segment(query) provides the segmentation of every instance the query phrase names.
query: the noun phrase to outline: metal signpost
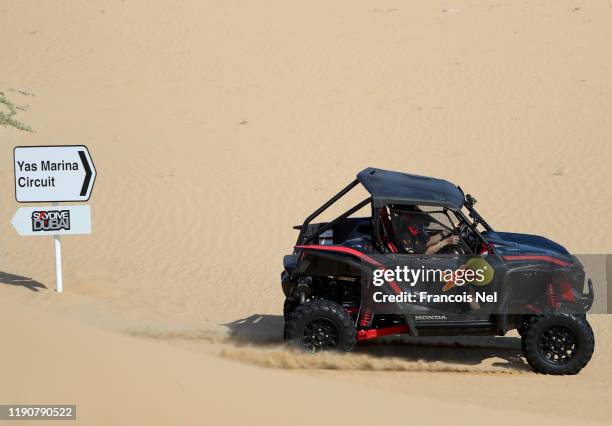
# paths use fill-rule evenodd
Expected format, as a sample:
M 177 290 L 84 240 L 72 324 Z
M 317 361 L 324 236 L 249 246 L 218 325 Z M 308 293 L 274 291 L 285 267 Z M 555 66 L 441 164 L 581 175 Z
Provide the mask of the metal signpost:
M 19 234 L 24 236 L 53 235 L 55 251 L 56 279 L 56 292 L 63 292 L 60 235 L 91 234 L 91 210 L 89 205 L 67 206 L 59 206 L 57 202 L 76 202 L 89 200 L 96 176 L 96 171 L 87 147 L 80 145 L 69 146 L 31 146 L 15 147 L 14 154 L 15 196 L 19 203 L 36 202 L 53 202 L 53 206 L 19 208 L 12 219 L 12 224 Z

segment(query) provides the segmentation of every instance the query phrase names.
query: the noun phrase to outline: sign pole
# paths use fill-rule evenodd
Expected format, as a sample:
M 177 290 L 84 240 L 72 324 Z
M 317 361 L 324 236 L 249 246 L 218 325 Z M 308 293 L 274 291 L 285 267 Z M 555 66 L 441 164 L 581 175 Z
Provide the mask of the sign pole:
M 60 235 L 58 234 L 53 235 L 54 243 L 55 258 L 56 280 L 56 293 L 63 293 L 62 267 L 61 254 L 61 248 Z M 51 204 L 56 207 L 59 203 L 55 202 Z
M 53 235 L 55 251 L 55 258 L 56 280 L 56 293 L 63 293 L 62 271 L 61 250 L 60 235 Z
M 11 220 L 13 226 L 19 235 L 26 236 L 45 236 L 49 235 L 53 236 L 53 240 L 55 256 L 56 290 L 59 294 L 63 292 L 63 282 L 61 248 L 61 235 L 79 235 L 91 233 L 91 209 L 89 205 L 67 206 L 54 202 L 52 206 L 20 207 Z

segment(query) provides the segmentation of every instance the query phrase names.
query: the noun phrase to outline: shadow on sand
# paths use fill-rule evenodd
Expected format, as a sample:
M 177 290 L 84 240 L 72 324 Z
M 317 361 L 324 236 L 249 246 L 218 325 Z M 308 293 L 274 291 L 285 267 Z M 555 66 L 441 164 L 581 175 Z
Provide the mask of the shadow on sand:
M 0 271 L 0 283 L 8 285 L 22 286 L 32 291 L 38 291 L 42 288 L 46 289 L 47 287 L 42 283 L 34 280 L 30 278 L 18 275 L 8 273 Z
M 522 355 L 521 340 L 517 337 L 475 336 L 421 337 L 400 336 L 390 337 L 359 343 L 353 352 L 376 357 L 394 357 L 409 361 L 421 361 L 433 362 L 437 361 L 463 365 L 480 365 L 484 360 L 495 357 L 504 360 L 495 362 L 492 366 L 519 371 L 530 371 Z M 238 344 L 247 344 L 264 347 L 281 344 L 284 321 L 283 316 L 255 314 L 223 325 L 229 329 L 231 340 Z

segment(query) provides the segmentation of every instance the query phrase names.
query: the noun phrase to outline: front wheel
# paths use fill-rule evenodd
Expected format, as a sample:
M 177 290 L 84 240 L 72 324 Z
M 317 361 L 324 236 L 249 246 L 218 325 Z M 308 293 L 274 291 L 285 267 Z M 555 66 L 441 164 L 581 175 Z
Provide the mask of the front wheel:
M 314 299 L 298 306 L 291 312 L 285 323 L 284 338 L 289 344 L 309 352 L 317 352 L 327 350 L 351 351 L 356 343 L 356 329 L 350 316 L 343 307 L 332 301 L 321 299 Z
M 586 319 L 566 313 L 546 313 L 534 316 L 525 327 L 522 337 L 522 347 L 526 360 L 536 372 L 555 375 L 568 375 L 577 374 L 591 359 L 594 349 L 594 334 Z

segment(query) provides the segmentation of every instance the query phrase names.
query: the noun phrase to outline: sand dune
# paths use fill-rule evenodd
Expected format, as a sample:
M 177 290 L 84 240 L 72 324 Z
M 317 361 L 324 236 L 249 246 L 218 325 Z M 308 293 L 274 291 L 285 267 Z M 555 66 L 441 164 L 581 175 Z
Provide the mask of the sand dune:
M 361 347 L 355 355 L 310 357 L 288 351 L 280 346 L 282 294 L 279 287 L 280 261 L 297 237 L 291 228 L 368 165 L 448 178 L 476 196 L 481 214 L 497 229 L 546 235 L 576 253 L 608 253 L 612 248 L 610 215 L 612 74 L 610 53 L 612 7 L 606 1 L 517 3 L 509 1 L 357 2 L 245 2 L 104 0 L 85 3 L 28 0 L 0 5 L 0 36 L 7 46 L 0 60 L 0 91 L 18 108 L 14 117 L 35 132 L 0 126 L 0 188 L 0 231 L 4 237 L 0 265 L 2 331 L 7 341 L 1 401 L 34 402 L 50 394 L 78 402 L 81 424 L 232 423 L 256 418 L 263 423 L 307 422 L 293 401 L 322 405 L 330 420 L 371 422 L 374 410 L 352 410 L 366 405 L 386 410 L 408 402 L 424 406 L 417 416 L 422 423 L 446 406 L 458 421 L 607 422 L 611 391 L 610 319 L 602 315 L 592 318 L 598 344 L 591 364 L 576 378 L 549 378 L 530 373 L 518 355 L 517 339 L 407 341 Z M 92 198 L 93 235 L 64 238 L 65 295 L 54 294 L 52 244 L 48 238 L 19 238 L 9 224 L 15 209 L 11 166 L 13 145 L 87 144 L 99 172 Z M 116 414 L 102 414 L 106 402 L 114 405 Z
M 263 424 L 278 424 L 289 421 L 293 424 L 312 424 L 314 407 L 323 422 L 350 422 L 354 424 L 367 424 L 392 421 L 398 410 L 406 406 L 405 398 L 397 394 L 348 385 L 328 379 L 297 376 L 273 370 L 247 367 L 205 355 L 199 355 L 155 343 L 136 340 L 49 316 L 33 310 L 16 307 L 1 301 L 3 315 L 9 315 L 20 324 L 19 330 L 14 327 L 3 334 L 20 350 L 8 351 L 0 368 L 6 383 L 12 384 L 0 388 L 0 397 L 5 401 L 18 400 L 22 403 L 77 403 L 77 423 L 92 425 L 127 424 L 165 425 L 170 424 L 235 424 L 247 421 Z M 445 403 L 448 413 L 439 413 L 433 400 L 414 396 L 409 403 L 428 415 L 425 423 L 435 424 L 451 420 L 453 411 L 461 411 L 474 418 L 497 414 L 494 410 L 477 407 L 466 407 L 456 400 Z M 552 420 L 538 415 L 510 412 L 502 424 L 509 424 L 513 421 L 553 424 Z M 370 408 L 366 410 L 338 410 L 338 405 L 348 406 L 353 404 Z M 555 420 L 555 424 L 571 424 L 566 420 Z

